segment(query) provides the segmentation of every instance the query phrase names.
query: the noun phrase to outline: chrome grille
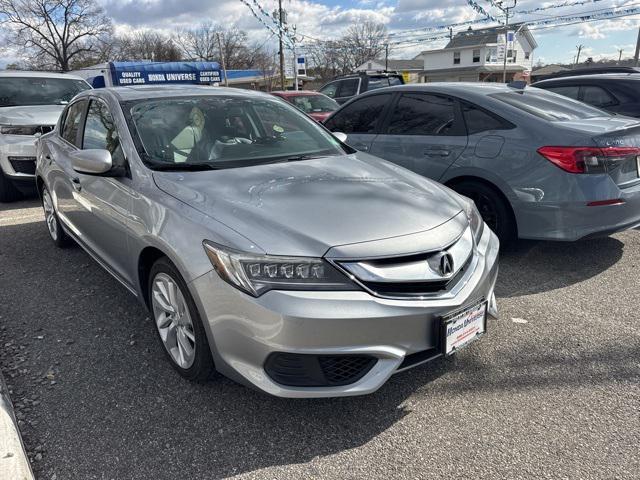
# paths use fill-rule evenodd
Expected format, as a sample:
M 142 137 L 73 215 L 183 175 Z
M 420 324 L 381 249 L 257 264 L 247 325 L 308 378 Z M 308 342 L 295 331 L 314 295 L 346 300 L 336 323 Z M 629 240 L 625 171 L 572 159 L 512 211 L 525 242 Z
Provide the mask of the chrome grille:
M 401 257 L 381 258 L 353 261 L 335 261 L 336 265 L 343 269 L 372 294 L 382 297 L 391 298 L 418 298 L 426 296 L 441 294 L 451 290 L 459 283 L 468 271 L 472 263 L 474 245 L 471 231 L 468 227 L 457 240 L 444 249 Z M 444 256 L 447 256 L 453 265 L 452 271 L 443 272 L 439 267 Z

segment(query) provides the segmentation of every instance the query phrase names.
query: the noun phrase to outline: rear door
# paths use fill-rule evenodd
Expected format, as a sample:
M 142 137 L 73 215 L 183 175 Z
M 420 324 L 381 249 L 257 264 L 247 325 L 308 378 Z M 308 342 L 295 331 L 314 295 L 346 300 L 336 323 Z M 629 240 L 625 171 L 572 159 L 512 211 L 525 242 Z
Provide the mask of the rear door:
M 400 165 L 422 175 L 436 180 L 440 179 L 449 166 L 460 156 L 467 146 L 467 138 L 457 101 L 449 96 L 415 92 L 401 94 L 391 109 L 386 124 L 371 146 L 370 153 Z
M 392 93 L 382 93 L 380 94 L 368 95 L 355 100 L 339 110 L 325 122 L 325 126 L 330 130 L 334 132 L 341 132 L 347 134 L 347 144 L 358 150 L 368 152 L 376 136 L 385 112 L 393 97 Z

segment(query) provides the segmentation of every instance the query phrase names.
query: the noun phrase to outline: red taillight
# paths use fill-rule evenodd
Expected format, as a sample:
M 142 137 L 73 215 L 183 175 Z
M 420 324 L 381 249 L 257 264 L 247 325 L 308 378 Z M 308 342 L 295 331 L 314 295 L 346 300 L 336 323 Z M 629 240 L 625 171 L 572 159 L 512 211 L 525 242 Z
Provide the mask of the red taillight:
M 621 205 L 625 203 L 625 200 L 621 199 L 610 199 L 608 200 L 594 201 L 587 203 L 587 206 L 606 206 Z
M 539 148 L 537 152 L 560 168 L 571 173 L 605 173 L 609 165 L 640 155 L 640 148 L 634 147 L 606 147 L 602 148 L 594 147 L 554 147 L 548 146 Z

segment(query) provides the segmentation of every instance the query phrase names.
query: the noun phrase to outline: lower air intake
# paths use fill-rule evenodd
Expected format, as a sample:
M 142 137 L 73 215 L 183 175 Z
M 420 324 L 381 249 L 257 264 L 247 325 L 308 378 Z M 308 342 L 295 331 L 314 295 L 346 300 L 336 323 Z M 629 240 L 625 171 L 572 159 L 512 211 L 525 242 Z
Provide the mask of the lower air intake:
M 349 385 L 359 380 L 370 371 L 377 361 L 375 357 L 359 355 L 317 355 L 282 353 L 272 353 L 265 363 L 265 372 L 276 382 L 285 386 L 308 387 L 324 387 Z

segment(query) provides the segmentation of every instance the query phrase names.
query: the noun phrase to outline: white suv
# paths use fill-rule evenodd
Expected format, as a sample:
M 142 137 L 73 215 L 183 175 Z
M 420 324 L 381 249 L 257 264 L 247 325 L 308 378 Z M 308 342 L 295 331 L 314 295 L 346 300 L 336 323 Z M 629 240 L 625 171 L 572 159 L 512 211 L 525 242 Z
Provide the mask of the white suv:
M 89 84 L 79 77 L 61 74 L 42 72 L 1 71 L 0 76 L 0 202 L 7 202 L 19 199 L 22 193 L 35 191 L 35 142 L 39 136 L 52 130 L 65 106 L 77 93 L 91 88 Z

